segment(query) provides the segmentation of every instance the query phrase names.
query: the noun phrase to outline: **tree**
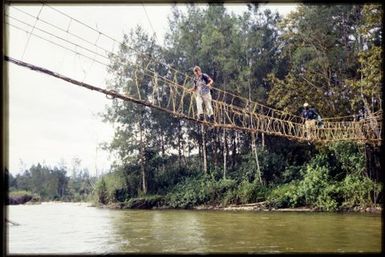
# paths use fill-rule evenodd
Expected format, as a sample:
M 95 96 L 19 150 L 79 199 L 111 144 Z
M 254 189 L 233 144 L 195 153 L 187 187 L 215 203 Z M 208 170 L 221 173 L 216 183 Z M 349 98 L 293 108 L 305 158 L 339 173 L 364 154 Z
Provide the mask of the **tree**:
M 381 5 L 368 4 L 364 6 L 361 11 L 362 21 L 358 29 L 359 33 L 360 48 L 356 55 L 359 63 L 358 74 L 355 78 L 346 81 L 357 93 L 353 99 L 356 108 L 365 107 L 372 112 L 376 112 L 382 108 L 381 90 L 383 74 L 382 71 L 382 49 L 381 45 L 382 39 L 382 10 Z
M 266 101 L 269 86 L 264 79 L 268 73 L 278 69 L 275 59 L 279 49 L 276 41 L 279 33 L 277 23 L 280 19 L 279 14 L 268 11 L 260 14 L 256 5 L 250 5 L 249 11 L 239 17 L 228 13 L 222 4 L 211 4 L 205 9 L 192 4 L 188 6 L 186 14 L 181 13 L 178 9 L 174 8 L 172 17 L 170 19 L 170 31 L 166 36 L 166 47 L 164 59 L 181 70 L 190 73 L 193 66 L 198 65 L 215 80 L 214 87 L 244 96 L 254 101 Z M 242 143 L 236 140 L 241 137 L 238 131 L 228 131 L 225 137 L 217 129 L 207 142 L 207 151 L 211 166 L 218 166 L 225 157 L 221 152 L 225 147 L 227 153 L 232 152 L 231 156 L 227 155 L 234 165 L 236 161 L 238 149 L 243 144 L 250 146 L 250 139 L 246 136 L 242 136 Z M 188 135 L 194 143 L 198 144 L 199 152 L 203 153 L 204 148 L 200 129 L 193 124 L 186 124 Z M 213 100 L 218 96 L 213 94 Z M 222 147 L 220 143 L 224 139 Z
M 281 36 L 284 44 L 281 57 L 287 60 L 289 68 L 287 73 L 282 77 L 274 73 L 269 75 L 269 81 L 273 87 L 269 94 L 268 103 L 290 112 L 298 112 L 299 108 L 304 102 L 308 102 L 315 106 L 326 117 L 352 115 L 351 99 L 358 93 L 346 84 L 345 80 L 358 76 L 356 71 L 358 63 L 355 56 L 359 48 L 357 32 L 357 27 L 361 18 L 361 12 L 362 6 L 358 5 L 303 5 L 282 21 L 281 28 L 283 32 Z
M 156 133 L 152 129 L 156 121 L 153 117 L 157 115 L 161 116 L 159 112 L 153 111 L 150 108 L 130 102 L 124 102 L 113 99 L 112 104 L 104 115 L 105 120 L 117 125 L 113 140 L 108 147 L 111 151 L 117 152 L 119 159 L 121 165 L 126 165 L 131 162 L 136 162 L 140 165 L 141 173 L 141 190 L 146 195 L 148 185 L 146 169 L 145 151 L 147 146 L 155 145 L 158 140 Z M 137 27 L 135 31 L 131 31 L 129 35 L 125 35 L 118 54 L 110 56 L 111 62 L 108 70 L 112 77 L 109 83 L 111 88 L 117 91 L 125 92 L 138 98 L 147 101 L 151 101 L 151 96 L 149 92 L 151 85 L 151 78 L 147 74 L 149 67 L 153 69 L 156 64 L 152 60 L 158 51 L 153 38 L 151 39 L 144 33 L 140 27 Z M 136 49 L 137 53 L 133 53 L 133 49 Z
M 357 58 L 359 63 L 358 73 L 357 77 L 345 81 L 357 94 L 352 98 L 353 106 L 358 113 L 358 109 L 364 109 L 365 116 L 372 117 L 375 115 L 382 115 L 382 98 L 381 94 L 383 75 L 383 71 L 382 49 L 381 45 L 382 41 L 382 28 L 383 12 L 381 5 L 369 4 L 364 6 L 361 12 L 362 18 L 359 28 L 360 50 L 357 54 Z M 380 148 L 369 144 L 365 144 L 366 164 L 366 169 L 370 177 L 376 180 L 382 180 L 383 174 L 381 171 L 381 155 Z M 377 123 L 375 119 L 371 119 L 371 132 L 376 134 L 380 137 Z

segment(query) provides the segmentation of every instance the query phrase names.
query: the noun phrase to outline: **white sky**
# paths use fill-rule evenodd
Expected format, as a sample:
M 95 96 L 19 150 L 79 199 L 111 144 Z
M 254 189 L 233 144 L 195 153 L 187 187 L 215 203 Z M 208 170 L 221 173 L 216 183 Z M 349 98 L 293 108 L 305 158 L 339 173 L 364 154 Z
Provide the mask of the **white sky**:
M 100 143 L 110 141 L 113 134 L 113 128 L 111 124 L 103 123 L 97 113 L 104 112 L 105 108 L 110 102 L 104 95 L 74 85 L 52 77 L 17 66 L 9 63 L 9 168 L 12 174 L 16 174 L 38 162 L 53 166 L 63 163 L 70 167 L 74 157 L 82 159 L 81 167 L 88 169 L 92 175 L 108 172 L 113 157 L 98 147 Z M 167 18 L 170 13 L 171 5 L 156 5 L 81 5 L 53 6 L 58 10 L 95 28 L 116 40 L 120 42 L 123 33 L 127 33 L 138 24 L 151 35 L 156 31 L 159 45 L 163 43 L 163 38 L 168 28 Z M 87 83 L 105 88 L 107 75 L 103 66 L 82 57 L 52 44 L 7 25 L 9 29 L 8 40 L 8 56 L 52 70 Z M 13 5 L 19 9 L 35 16 L 40 12 L 40 18 L 68 31 L 85 36 L 88 40 L 109 50 L 116 49 L 117 45 L 111 40 L 99 35 L 58 13 L 46 6 L 36 5 Z M 20 20 L 9 19 L 10 23 L 31 32 L 31 27 L 26 26 L 22 22 L 34 25 L 36 20 L 10 6 L 7 11 L 11 16 Z M 295 4 L 273 4 L 264 6 L 285 15 L 295 8 Z M 245 5 L 226 5 L 230 11 L 240 14 L 247 9 Z M 39 21 L 34 31 L 48 37 L 40 32 L 37 28 L 48 29 L 47 25 Z M 72 38 L 68 33 L 64 33 L 61 37 L 76 43 L 77 38 Z M 80 47 L 75 47 L 68 44 L 69 48 L 77 51 L 81 51 Z M 184 10 L 184 5 L 178 4 L 179 9 Z M 95 48 L 98 53 L 101 51 Z

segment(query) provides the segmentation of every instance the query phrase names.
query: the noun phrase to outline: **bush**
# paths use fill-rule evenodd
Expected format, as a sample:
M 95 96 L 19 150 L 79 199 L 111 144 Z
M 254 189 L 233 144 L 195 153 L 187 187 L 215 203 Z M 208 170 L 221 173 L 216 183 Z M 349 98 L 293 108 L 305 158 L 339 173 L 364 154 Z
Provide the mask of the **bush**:
M 294 165 L 292 166 L 288 166 L 284 171 L 281 176 L 282 180 L 281 179 L 282 183 L 289 183 L 292 181 L 301 179 L 301 169 L 304 167 L 300 166 L 296 166 Z
M 224 192 L 221 202 L 223 206 L 226 206 L 230 204 L 238 204 L 239 202 L 238 195 L 236 190 L 228 190 L 225 194 Z
M 164 200 L 162 196 L 156 195 L 152 195 L 148 196 L 140 198 L 131 198 L 125 203 L 125 207 L 127 208 L 138 209 L 151 209 L 155 207 L 159 207 L 163 205 L 164 205 Z
M 345 174 L 362 174 L 365 166 L 365 160 L 364 155 L 360 152 L 357 144 L 350 142 L 338 142 L 331 144 L 327 147 L 332 153 L 335 157 L 338 163 L 338 166 L 340 166 L 340 170 L 345 171 Z
M 315 205 L 319 196 L 329 183 L 328 178 L 328 171 L 327 167 L 323 166 L 317 166 L 319 165 L 314 166 L 311 164 L 306 167 L 304 176 L 303 180 L 300 181 L 298 185 L 298 192 L 297 194 L 304 197 L 306 205 Z
M 237 169 L 236 172 L 235 176 L 242 179 L 239 180 L 253 181 L 254 179 L 258 179 L 258 173 L 257 166 L 255 158 L 255 156 L 252 152 L 248 154 L 243 156 L 241 163 Z M 261 163 L 259 163 L 259 164 L 261 168 Z M 262 170 L 260 170 L 261 172 L 261 176 L 262 174 Z
M 94 192 L 95 201 L 102 204 L 121 202 L 125 201 L 131 197 L 136 197 L 138 194 L 137 188 L 133 188 L 132 184 L 133 184 L 132 180 L 134 180 L 135 176 L 126 176 L 124 170 L 118 170 L 114 172 L 105 175 L 100 179 L 96 182 Z
M 205 203 L 209 198 L 209 185 L 207 176 L 201 176 L 197 177 L 187 178 L 183 181 L 175 186 L 171 192 L 166 195 L 167 202 L 171 207 L 176 208 L 190 208 L 197 205 Z
M 374 182 L 362 174 L 364 167 L 363 158 L 354 144 L 348 143 L 335 143 L 326 148 L 318 154 L 305 166 L 301 170 L 302 179 L 279 186 L 272 191 L 268 198 L 271 205 L 278 208 L 283 207 L 294 207 L 304 205 L 326 211 L 334 211 L 343 208 L 352 208 L 356 206 L 365 207 L 374 203 L 381 191 L 382 185 Z
M 282 172 L 286 168 L 287 164 L 284 156 L 260 147 L 257 148 L 258 154 L 258 158 L 261 175 L 262 179 L 267 182 L 278 181 Z M 256 161 L 254 153 L 249 153 L 242 156 L 241 163 L 234 173 L 233 171 L 231 175 L 238 177 L 242 180 L 255 181 L 253 180 L 259 179 Z
M 13 191 L 9 192 L 8 199 L 8 204 L 23 204 L 30 201 L 33 202 L 39 202 L 41 197 L 28 191 L 22 190 L 18 190 L 20 191 Z
M 319 210 L 332 211 L 336 211 L 341 204 L 340 189 L 338 183 L 333 182 L 330 177 L 330 165 L 328 157 L 326 154 L 321 153 L 311 160 L 311 161 L 306 167 L 304 171 L 304 175 L 303 180 L 299 182 L 298 189 L 298 194 L 302 196 L 305 200 L 305 204 L 309 206 L 318 208 Z
M 338 205 L 337 199 L 338 187 L 329 181 L 329 165 L 327 157 L 325 154 L 320 154 L 313 158 L 301 171 L 303 177 L 301 180 L 282 185 L 272 191 L 272 192 L 268 199 L 271 205 L 278 208 L 283 207 L 294 207 L 303 206 L 316 207 L 323 210 L 335 210 Z
M 321 210 L 328 211 L 336 211 L 338 208 L 340 204 L 337 199 L 338 199 L 339 191 L 340 191 L 338 185 L 334 184 L 327 184 L 326 187 L 321 190 L 319 195 L 318 196 L 314 205 L 319 209 Z
M 152 189 L 150 186 L 149 190 L 156 194 L 167 194 L 174 186 L 180 182 L 185 178 L 193 173 L 194 172 L 189 169 L 185 168 L 181 168 L 178 166 L 174 166 L 170 163 L 167 167 L 166 165 L 164 171 L 160 165 L 155 172 L 153 181 L 152 182 L 153 184 Z
M 239 200 L 238 204 L 239 203 L 243 203 L 241 204 L 258 202 L 264 200 L 265 200 L 268 190 L 267 188 L 256 181 L 250 182 L 246 180 L 243 180 L 240 184 L 237 190 L 237 196 Z
M 341 184 L 341 192 L 344 200 L 343 207 L 346 208 L 352 208 L 356 206 L 366 207 L 372 205 L 376 200 L 374 196 L 377 196 L 382 190 L 382 184 L 374 182 L 367 177 L 366 176 L 348 175 Z
M 267 198 L 269 205 L 273 207 L 278 208 L 296 207 L 304 203 L 303 197 L 298 193 L 298 184 L 297 180 L 287 184 L 281 185 L 272 190 L 268 197 Z
M 174 208 L 190 208 L 202 204 L 210 204 L 214 205 L 219 204 L 227 204 L 233 201 L 233 192 L 236 191 L 236 180 L 226 179 L 222 179 L 217 182 L 214 178 L 207 175 L 198 175 L 200 176 L 186 178 L 184 181 L 176 185 L 173 189 L 166 197 L 168 205 Z
M 126 204 L 134 206 L 140 205 L 149 206 L 163 204 L 173 208 L 189 208 L 203 204 L 217 205 L 242 204 L 267 200 L 271 206 L 278 208 L 306 206 L 328 211 L 334 211 L 340 208 L 351 208 L 357 206 L 366 206 L 375 203 L 382 188 L 381 184 L 376 183 L 363 175 L 364 169 L 364 157 L 356 144 L 343 142 L 320 147 L 319 153 L 307 163 L 293 161 L 293 165 L 288 166 L 286 155 L 269 152 L 265 149 L 258 149 L 260 166 L 266 186 L 260 184 L 256 168 L 255 158 L 253 154 L 238 155 L 235 167 L 228 170 L 228 179 L 221 179 L 223 174 L 219 168 L 212 170 L 209 176 L 199 171 L 201 164 L 197 156 L 187 159 L 189 166 L 182 168 L 176 165 L 177 158 L 171 157 L 164 161 L 155 153 L 150 154 L 146 168 L 148 188 L 147 194 L 160 195 L 163 197 L 152 200 L 139 192 L 141 185 L 140 165 L 130 164 L 117 168 L 115 172 L 105 176 L 96 183 L 95 194 L 97 201 L 104 204 L 109 203 Z M 271 190 L 273 183 L 279 186 Z
M 217 181 L 213 178 L 210 180 L 211 188 L 209 191 L 209 203 L 214 204 L 219 204 L 226 205 L 230 203 L 232 199 L 225 199 L 227 195 L 231 194 L 236 191 L 237 182 L 236 180 L 228 179 L 221 179 Z
M 101 179 L 96 182 L 95 189 L 95 193 L 96 201 L 97 203 L 106 204 L 108 203 L 107 189 L 106 184 L 103 177 Z

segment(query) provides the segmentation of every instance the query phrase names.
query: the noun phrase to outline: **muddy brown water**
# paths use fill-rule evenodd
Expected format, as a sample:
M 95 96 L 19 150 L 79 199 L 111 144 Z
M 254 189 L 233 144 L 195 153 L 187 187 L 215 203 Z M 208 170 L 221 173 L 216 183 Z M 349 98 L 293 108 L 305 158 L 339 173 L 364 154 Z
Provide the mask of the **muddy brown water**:
M 20 225 L 7 224 L 7 238 L 8 254 L 24 253 L 44 254 L 89 253 L 95 254 L 116 253 L 291 253 L 295 252 L 306 253 L 360 253 L 381 252 L 382 230 L 381 214 L 343 213 L 258 212 L 247 211 L 159 210 L 121 210 L 101 209 L 77 203 L 43 203 L 38 205 L 16 205 L 7 207 L 9 220 Z

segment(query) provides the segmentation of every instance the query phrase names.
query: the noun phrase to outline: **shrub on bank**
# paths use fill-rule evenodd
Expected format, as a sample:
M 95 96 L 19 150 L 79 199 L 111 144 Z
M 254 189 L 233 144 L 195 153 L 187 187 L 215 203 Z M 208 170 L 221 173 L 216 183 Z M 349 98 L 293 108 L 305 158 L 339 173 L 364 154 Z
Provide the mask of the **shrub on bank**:
M 299 194 L 298 187 L 298 183 L 299 182 L 295 181 L 293 182 L 281 185 L 278 186 L 273 189 L 267 197 L 270 206 L 276 208 L 280 208 L 297 207 L 301 205 L 304 201 L 303 197 Z
M 371 180 L 365 176 L 349 175 L 340 183 L 341 195 L 343 197 L 343 201 L 342 208 L 353 208 L 357 206 L 363 207 L 367 207 L 377 203 L 377 199 L 378 195 L 382 192 L 382 183 L 377 183 Z
M 180 183 L 175 186 L 170 193 L 166 195 L 166 202 L 170 207 L 177 208 L 190 208 L 194 206 L 209 202 L 210 198 L 210 193 L 212 193 L 212 183 L 211 179 L 207 176 L 202 175 L 197 177 L 189 177 Z
M 250 182 L 246 179 L 241 181 L 240 184 L 237 180 L 229 179 L 222 179 L 216 180 L 212 177 L 203 175 L 196 177 L 190 178 L 179 184 L 167 195 L 166 202 L 170 207 L 177 208 L 190 208 L 195 206 L 204 204 L 225 206 L 229 204 L 243 204 L 264 201 L 269 191 L 267 188 L 256 181 Z
M 150 209 L 158 207 L 161 207 L 165 205 L 164 201 L 164 197 L 159 195 L 149 195 L 145 197 L 133 198 L 131 198 L 127 201 L 124 204 L 124 208 L 137 209 Z
M 322 146 L 311 160 L 302 164 L 296 161 L 293 166 L 284 162 L 280 155 L 274 155 L 272 159 L 267 158 L 268 154 L 267 150 L 261 151 L 260 167 L 261 167 L 263 183 L 259 182 L 259 177 L 256 172 L 255 159 L 252 155 L 246 154 L 240 164 L 227 173 L 227 179 L 222 179 L 222 173 L 220 169 L 211 170 L 208 174 L 204 174 L 196 167 L 183 168 L 172 166 L 172 162 L 158 168 L 153 167 L 148 178 L 148 191 L 146 196 L 140 192 L 141 184 L 141 176 L 139 171 L 133 166 L 128 165 L 106 175 L 96 183 L 95 195 L 98 202 L 104 204 L 111 203 L 122 204 L 129 208 L 137 208 L 137 206 L 147 206 L 179 208 L 190 208 L 200 205 L 225 206 L 231 204 L 244 204 L 266 201 L 270 207 L 281 208 L 308 207 L 324 211 L 333 211 L 358 207 L 365 207 L 377 202 L 382 188 L 381 184 L 374 182 L 364 174 L 364 160 L 361 153 L 356 145 L 348 143 L 335 143 L 328 146 Z M 160 196 L 150 200 L 152 194 Z M 271 170 L 275 175 L 267 175 Z M 277 167 L 284 170 L 279 172 Z
M 247 180 L 243 180 L 238 186 L 236 191 L 237 199 L 236 203 L 241 204 L 253 203 L 257 202 L 264 201 L 269 193 L 269 189 L 265 186 L 260 183 L 259 181 L 255 180 L 251 182 Z
M 7 205 L 8 204 L 13 205 L 19 204 L 23 204 L 27 202 L 40 202 L 40 196 L 39 196 L 28 191 L 22 190 L 18 190 L 20 191 L 13 191 L 9 192 Z
M 364 168 L 363 158 L 355 145 L 350 143 L 334 143 L 321 151 L 307 164 L 301 170 L 301 177 L 297 180 L 274 188 L 268 198 L 270 205 L 277 208 L 284 207 L 294 207 L 305 206 L 324 211 L 334 211 L 342 209 L 350 209 L 356 207 L 367 207 L 375 204 L 382 189 L 382 185 L 371 180 L 370 178 L 363 174 Z

